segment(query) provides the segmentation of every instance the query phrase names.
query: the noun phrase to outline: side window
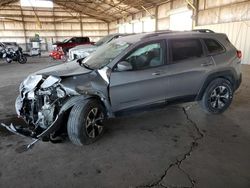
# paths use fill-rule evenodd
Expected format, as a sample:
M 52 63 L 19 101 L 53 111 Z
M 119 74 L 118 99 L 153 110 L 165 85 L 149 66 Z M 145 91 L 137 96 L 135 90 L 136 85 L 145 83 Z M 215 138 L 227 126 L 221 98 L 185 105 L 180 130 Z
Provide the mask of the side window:
M 224 49 L 216 40 L 210 39 L 204 39 L 204 41 L 210 55 L 211 54 L 220 53 L 224 51 Z
M 89 38 L 87 37 L 80 37 L 79 40 L 80 44 L 81 43 L 89 42 Z
M 170 49 L 173 63 L 180 61 L 189 59 L 198 58 L 203 56 L 203 51 L 201 43 L 199 39 L 174 39 L 169 41 L 170 43 Z
M 133 68 L 133 70 L 139 70 L 154 67 L 164 64 L 163 57 L 163 51 L 161 43 L 152 43 L 145 46 L 141 47 L 140 47 L 127 57 L 125 60 L 131 64 Z
M 75 38 L 75 42 L 77 43 L 81 43 L 82 41 L 83 40 L 79 37 L 77 38 Z
M 86 41 L 86 39 L 82 37 L 78 37 L 77 39 L 76 37 L 76 43 L 82 43 Z

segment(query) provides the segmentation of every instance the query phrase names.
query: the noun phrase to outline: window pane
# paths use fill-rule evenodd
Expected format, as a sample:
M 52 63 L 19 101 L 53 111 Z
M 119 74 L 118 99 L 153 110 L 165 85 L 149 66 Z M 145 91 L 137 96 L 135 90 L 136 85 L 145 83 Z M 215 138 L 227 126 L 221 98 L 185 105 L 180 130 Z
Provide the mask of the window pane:
M 210 54 L 215 53 L 219 53 L 224 51 L 224 48 L 216 41 L 212 39 L 204 39 L 204 41 L 207 47 L 208 51 Z
M 140 48 L 135 51 L 128 57 L 126 59 L 127 62 L 131 63 L 131 66 L 132 64 L 134 70 L 136 70 L 148 68 L 158 66 L 163 64 L 162 55 L 162 51 L 161 44 L 159 43 L 153 43 Z
M 197 39 L 180 39 L 176 40 L 173 40 L 170 42 L 172 50 L 172 58 L 173 62 L 188 59 L 201 57 L 203 54 L 202 46 L 199 40 Z

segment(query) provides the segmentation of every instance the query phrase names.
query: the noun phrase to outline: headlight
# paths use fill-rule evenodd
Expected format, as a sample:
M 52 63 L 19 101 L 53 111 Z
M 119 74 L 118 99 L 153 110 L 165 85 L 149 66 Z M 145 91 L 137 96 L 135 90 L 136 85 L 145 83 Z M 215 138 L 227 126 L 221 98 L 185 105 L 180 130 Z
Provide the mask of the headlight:
M 31 75 L 27 77 L 21 84 L 19 90 L 20 88 L 20 92 L 24 87 L 27 91 L 29 91 L 33 90 L 42 79 L 42 75 Z
M 42 83 L 41 88 L 45 89 L 49 87 L 50 87 L 56 83 L 60 82 L 62 80 L 59 78 L 54 76 L 50 76 Z
M 59 87 L 57 89 L 56 87 L 57 97 L 60 98 L 64 98 L 66 95 L 65 91 L 63 90 Z

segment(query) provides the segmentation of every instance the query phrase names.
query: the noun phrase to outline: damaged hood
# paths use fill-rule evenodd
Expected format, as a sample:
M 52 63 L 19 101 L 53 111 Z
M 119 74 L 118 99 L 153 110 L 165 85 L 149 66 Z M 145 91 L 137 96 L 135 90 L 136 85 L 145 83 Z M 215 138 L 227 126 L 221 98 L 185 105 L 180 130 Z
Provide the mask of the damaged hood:
M 75 61 L 71 61 L 63 64 L 52 66 L 45 69 L 43 69 L 37 72 L 35 72 L 35 74 L 40 75 L 45 75 L 49 76 L 49 75 L 53 76 L 62 77 L 72 76 L 76 75 L 85 74 L 92 72 L 92 70 L 86 68 L 81 66 Z

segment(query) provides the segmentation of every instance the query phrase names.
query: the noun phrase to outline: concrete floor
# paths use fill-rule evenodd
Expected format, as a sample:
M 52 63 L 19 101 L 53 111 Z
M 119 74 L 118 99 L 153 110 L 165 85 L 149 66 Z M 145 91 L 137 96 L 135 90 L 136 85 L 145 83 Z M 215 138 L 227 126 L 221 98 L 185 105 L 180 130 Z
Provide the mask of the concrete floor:
M 110 120 L 106 125 L 107 130 L 102 139 L 91 145 L 82 147 L 73 146 L 68 140 L 61 144 L 56 144 L 40 142 L 29 151 L 25 151 L 23 146 L 31 141 L 29 139 L 10 134 L 0 128 L 0 187 L 70 187 L 85 187 L 89 188 L 100 187 L 109 188 L 156 187 L 170 187 L 229 188 L 246 188 L 250 187 L 250 91 L 250 66 L 243 65 L 243 83 L 235 95 L 233 103 L 229 109 L 223 115 L 206 115 L 196 103 L 192 103 L 170 106 L 163 110 L 135 115 L 131 117 Z M 19 83 L 30 73 L 55 63 L 50 61 L 46 58 L 29 58 L 30 63 L 22 65 L 16 63 L 10 64 L 0 63 L 0 122 L 10 122 L 23 123 L 15 117 L 14 102 L 17 92 Z

